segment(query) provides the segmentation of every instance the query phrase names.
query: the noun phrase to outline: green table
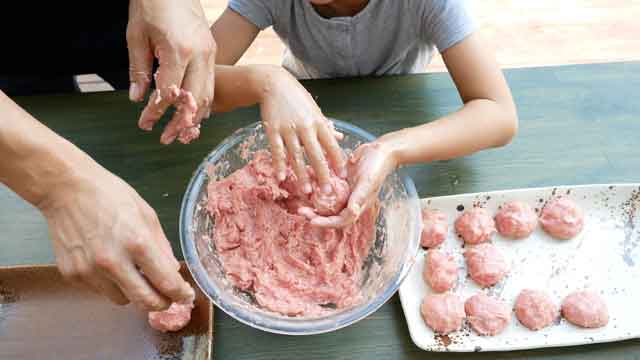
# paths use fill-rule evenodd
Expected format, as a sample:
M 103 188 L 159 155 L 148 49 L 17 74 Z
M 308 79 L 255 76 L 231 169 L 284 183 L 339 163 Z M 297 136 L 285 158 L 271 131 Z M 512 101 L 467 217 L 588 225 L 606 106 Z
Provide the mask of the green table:
M 486 151 L 469 157 L 412 167 L 410 171 L 422 197 L 503 189 L 570 184 L 637 182 L 640 176 L 640 62 L 508 70 L 507 74 L 519 111 L 520 129 L 516 140 L 507 147 Z M 86 151 L 100 163 L 129 182 L 156 210 L 175 251 L 179 254 L 177 226 L 179 203 L 190 176 L 203 157 L 217 144 L 236 129 L 259 119 L 255 108 L 218 116 L 204 126 L 201 139 L 190 146 L 173 145 L 165 147 L 158 144 L 159 128 L 150 135 L 136 129 L 136 119 L 141 107 L 129 103 L 125 92 L 19 97 L 18 102 L 39 119 Z M 455 354 L 424 353 L 411 342 L 399 302 L 396 296 L 376 313 L 352 326 L 330 334 L 304 337 L 279 336 L 251 329 L 216 309 L 214 354 L 217 359 L 416 359 L 420 358 L 447 359 L 545 358 L 562 359 L 640 359 L 640 340 L 580 347 L 503 353 Z M 305 84 L 328 116 L 350 121 L 378 135 L 434 119 L 459 108 L 460 101 L 450 78 L 445 73 L 372 79 L 310 81 Z M 44 220 L 36 211 L 5 188 L 0 187 L 0 265 L 46 263 L 54 263 Z

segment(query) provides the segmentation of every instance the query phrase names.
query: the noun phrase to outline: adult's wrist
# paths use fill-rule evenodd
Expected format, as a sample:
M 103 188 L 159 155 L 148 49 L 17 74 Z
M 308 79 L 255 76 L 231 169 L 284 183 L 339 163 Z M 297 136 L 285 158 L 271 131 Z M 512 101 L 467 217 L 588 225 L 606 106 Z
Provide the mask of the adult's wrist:
M 71 193 L 73 188 L 84 181 L 99 165 L 83 152 L 72 144 L 60 137 L 54 146 L 34 150 L 26 157 L 22 165 L 21 176 L 22 185 L 18 186 L 17 192 L 26 200 L 42 211 L 58 203 L 62 193 Z

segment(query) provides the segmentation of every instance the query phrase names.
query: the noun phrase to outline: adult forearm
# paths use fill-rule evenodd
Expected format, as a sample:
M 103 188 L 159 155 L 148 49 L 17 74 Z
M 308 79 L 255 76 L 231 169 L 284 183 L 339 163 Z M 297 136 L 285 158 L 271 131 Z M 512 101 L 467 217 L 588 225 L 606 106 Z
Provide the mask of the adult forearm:
M 389 149 L 397 161 L 398 165 L 403 165 L 443 160 L 468 155 L 487 148 L 502 146 L 508 143 L 517 132 L 517 117 L 514 105 L 510 102 L 499 102 L 483 99 L 469 101 L 459 110 L 451 114 L 429 123 L 387 134 L 380 138 L 378 142 Z
M 0 181 L 33 205 L 39 206 L 49 193 L 62 186 L 68 181 L 77 170 L 77 164 L 81 162 L 92 162 L 86 154 L 36 120 L 0 91 Z

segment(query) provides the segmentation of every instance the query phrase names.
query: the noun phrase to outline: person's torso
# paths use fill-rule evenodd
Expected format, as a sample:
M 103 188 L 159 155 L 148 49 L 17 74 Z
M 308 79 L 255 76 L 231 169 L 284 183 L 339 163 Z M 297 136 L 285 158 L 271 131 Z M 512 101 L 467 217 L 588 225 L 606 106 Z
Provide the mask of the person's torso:
M 287 46 L 282 65 L 298 78 L 326 78 L 413 73 L 424 72 L 435 50 L 435 46 L 420 35 L 420 14 L 415 1 L 397 0 L 390 1 L 380 0 L 370 0 L 366 7 L 353 17 L 322 18 L 307 0 L 284 0 L 279 9 L 278 18 L 284 20 L 275 22 L 274 29 Z

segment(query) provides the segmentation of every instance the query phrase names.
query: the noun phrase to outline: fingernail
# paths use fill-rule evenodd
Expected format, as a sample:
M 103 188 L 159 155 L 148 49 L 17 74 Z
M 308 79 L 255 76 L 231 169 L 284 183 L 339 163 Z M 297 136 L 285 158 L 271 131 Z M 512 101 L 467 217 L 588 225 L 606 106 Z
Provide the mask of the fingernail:
M 153 126 L 151 121 L 149 121 L 145 118 L 144 117 L 144 113 L 143 116 L 141 116 L 138 122 L 138 125 L 140 129 L 147 131 L 151 131 Z
M 278 180 L 281 182 L 285 180 L 286 176 L 285 172 L 279 172 L 278 175 Z
M 131 84 L 130 82 L 129 96 L 130 100 L 136 102 L 140 101 L 142 96 L 141 92 L 141 88 L 139 87 L 137 83 L 133 82 Z
M 307 184 L 304 184 L 303 188 L 303 192 L 306 194 L 310 194 L 312 192 L 312 188 L 310 184 L 306 183 Z
M 333 192 L 333 188 L 332 188 L 331 184 L 326 184 L 324 185 L 323 185 L 322 189 L 325 194 L 331 194 Z
M 348 173 L 346 168 L 342 168 L 342 170 L 340 170 L 340 174 L 339 175 L 342 179 L 346 179 L 348 175 Z

